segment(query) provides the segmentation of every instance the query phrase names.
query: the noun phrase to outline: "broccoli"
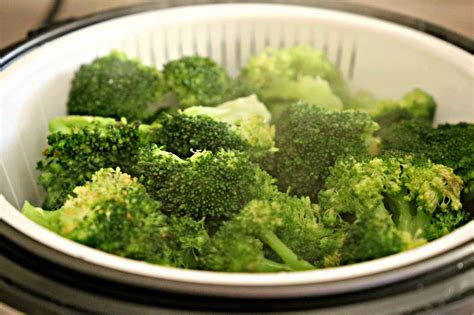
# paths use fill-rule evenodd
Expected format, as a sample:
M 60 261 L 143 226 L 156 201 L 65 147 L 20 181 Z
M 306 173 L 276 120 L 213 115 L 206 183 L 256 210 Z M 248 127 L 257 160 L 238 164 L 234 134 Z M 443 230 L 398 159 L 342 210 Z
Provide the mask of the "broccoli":
M 169 217 L 160 212 L 161 204 L 150 197 L 143 186 L 134 178 L 118 169 L 110 169 L 101 169 L 94 174 L 91 181 L 74 189 L 74 197 L 70 196 L 62 207 L 55 211 L 45 211 L 25 203 L 23 210 L 23 214 L 34 221 L 65 237 L 94 248 L 125 257 L 143 260 L 158 264 L 182 267 L 195 267 L 197 254 L 207 242 L 208 238 L 202 223 L 195 221 L 188 217 L 177 218 Z
M 410 248 L 413 243 L 431 241 L 434 235 L 440 236 L 458 227 L 460 222 L 468 216 L 461 209 L 460 195 L 463 182 L 449 167 L 434 163 L 427 159 L 411 155 L 397 155 L 393 154 L 375 158 L 362 158 L 358 160 L 352 157 L 338 160 L 328 176 L 323 190 L 319 194 L 320 205 L 323 211 L 332 214 L 327 216 L 338 220 L 343 219 L 349 222 L 360 220 L 361 230 L 357 230 L 354 235 L 373 230 L 367 226 L 373 226 L 374 233 L 379 235 L 367 235 L 364 240 L 372 239 L 382 243 L 389 243 L 395 241 L 391 239 L 380 240 L 382 230 L 386 230 L 387 237 L 393 237 L 393 227 L 385 220 L 390 217 L 398 230 L 408 232 L 410 237 L 399 237 L 409 242 L 404 244 L 402 248 Z M 435 224 L 439 233 L 434 233 L 429 225 Z M 450 219 L 454 216 L 462 219 L 460 221 Z M 449 218 L 444 221 L 443 217 Z
M 285 264 L 266 258 L 263 249 L 263 243 L 258 239 L 251 235 L 244 232 L 239 225 L 232 221 L 226 221 L 212 237 L 201 255 L 202 265 L 205 269 L 217 271 L 236 272 L 270 272 L 289 271 L 292 269 Z
M 465 183 L 463 194 L 463 201 L 466 203 L 474 201 L 474 125 L 466 123 L 450 124 L 445 124 L 441 125 L 436 128 L 431 128 L 430 124 L 423 120 L 414 120 L 410 121 L 405 121 L 386 130 L 381 134 L 382 142 L 382 149 L 385 151 L 396 151 L 409 152 L 423 155 L 432 160 L 433 162 L 445 165 L 453 169 L 455 173 L 461 177 Z
M 378 125 L 372 121 L 368 114 L 354 111 L 330 111 L 303 103 L 296 103 L 289 107 L 276 122 L 276 145 L 278 149 L 276 156 L 276 171 L 280 188 L 285 191 L 289 189 L 292 194 L 310 197 L 312 201 L 317 201 L 317 195 L 323 184 L 326 177 L 329 173 L 329 169 L 340 155 L 361 155 L 376 151 L 377 140 L 371 134 L 378 129 Z
M 48 135 L 48 146 L 43 153 L 44 157 L 36 166 L 40 173 L 38 181 L 43 186 L 47 193 L 43 206 L 47 209 L 57 209 L 61 207 L 68 196 L 76 186 L 82 185 L 91 178 L 92 174 L 101 168 L 119 166 L 126 171 L 135 163 L 135 157 L 139 147 L 143 141 L 138 122 L 128 123 L 124 118 L 119 122 L 108 118 L 71 116 L 59 118 L 52 121 L 49 128 L 54 132 Z
M 348 108 L 368 112 L 379 125 L 384 129 L 394 124 L 407 120 L 416 119 L 423 120 L 430 124 L 432 123 L 436 108 L 436 104 L 433 98 L 424 91 L 418 88 L 415 88 L 404 95 L 402 99 L 398 100 L 393 100 L 387 99 L 377 100 L 367 92 L 361 92 L 354 97 L 348 104 Z
M 183 111 L 184 114 L 190 116 L 207 116 L 212 118 L 217 121 L 229 124 L 231 131 L 237 133 L 242 142 L 246 144 L 246 148 L 239 148 L 247 152 L 252 160 L 262 164 L 278 150 L 275 147 L 275 130 L 274 126 L 270 125 L 271 115 L 263 103 L 260 102 L 254 94 L 249 96 L 236 99 L 219 105 L 215 107 L 207 107 L 199 106 L 191 107 Z M 238 148 L 226 147 L 229 149 L 240 149 Z M 205 147 L 201 149 L 213 150 Z M 217 137 L 211 137 L 209 138 L 217 139 Z
M 136 120 L 147 120 L 152 118 L 160 107 L 165 106 L 165 87 L 161 73 L 157 69 L 143 65 L 140 61 L 127 58 L 125 54 L 117 52 L 113 52 L 107 56 L 98 58 L 89 64 L 82 65 L 76 73 L 72 82 L 67 108 L 69 114 L 100 116 L 112 117 L 118 119 L 124 117 L 131 121 Z
M 344 103 L 348 98 L 348 90 L 340 72 L 326 57 L 323 52 L 314 49 L 308 46 L 298 46 L 296 47 L 277 50 L 268 48 L 258 55 L 250 57 L 248 62 L 241 71 L 239 80 L 248 86 L 250 91 L 254 91 L 270 108 L 273 114 L 279 115 L 285 106 L 295 101 L 301 101 L 309 103 L 325 108 L 337 110 L 342 108 Z
M 308 200 L 302 200 L 291 198 L 285 199 L 278 197 L 273 200 L 252 200 L 230 221 L 225 222 L 218 231 L 211 239 L 208 249 L 203 256 L 208 268 L 215 270 L 240 271 L 274 271 L 273 268 L 285 270 L 308 270 L 316 268 L 300 257 L 289 247 L 293 245 L 309 257 L 316 254 L 305 247 L 317 247 L 322 236 L 319 230 L 323 228 L 317 224 L 311 214 L 311 206 Z M 264 257 L 263 244 L 268 245 L 284 263 L 276 266 L 276 261 Z M 285 238 L 279 237 L 278 233 L 286 236 L 287 244 Z
M 154 124 L 160 126 L 156 133 L 157 142 L 165 147 L 167 151 L 171 152 L 183 158 L 187 158 L 193 155 L 194 151 L 205 150 L 216 152 L 222 149 L 244 151 L 249 148 L 248 142 L 241 138 L 236 131 L 232 129 L 230 125 L 224 122 L 218 121 L 208 116 L 192 116 L 181 113 L 172 114 L 166 113 L 162 113 Z
M 381 204 L 371 211 L 368 211 L 361 214 L 352 225 L 348 227 L 344 238 L 344 242 L 340 249 L 341 263 L 346 264 L 361 262 L 393 254 L 425 244 L 425 239 L 414 239 L 409 232 L 398 229 L 393 221 L 391 214 Z
M 168 103 L 180 108 L 184 108 L 192 106 L 214 106 L 233 97 L 232 90 L 232 81 L 226 70 L 207 57 L 191 56 L 168 62 L 164 67 L 163 74 L 168 94 Z
M 140 150 L 137 163 L 132 172 L 137 176 L 147 189 L 151 196 L 163 203 L 163 211 L 180 215 L 189 215 L 196 219 L 209 218 L 223 219 L 231 217 L 252 199 L 273 190 L 273 179 L 256 165 L 251 163 L 245 155 L 237 151 L 231 151 L 221 150 L 215 153 L 208 151 L 197 152 L 188 159 L 182 159 L 172 153 L 162 150 L 155 145 L 150 145 Z

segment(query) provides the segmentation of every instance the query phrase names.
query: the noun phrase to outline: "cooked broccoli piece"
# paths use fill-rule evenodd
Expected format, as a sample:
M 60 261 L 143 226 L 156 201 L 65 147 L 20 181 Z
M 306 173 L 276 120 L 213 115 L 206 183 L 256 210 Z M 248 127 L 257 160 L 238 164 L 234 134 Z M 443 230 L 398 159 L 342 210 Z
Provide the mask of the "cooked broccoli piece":
M 251 163 L 244 154 L 236 151 L 229 151 L 221 150 L 215 153 L 208 151 L 197 152 L 188 159 L 182 159 L 172 153 L 162 150 L 155 145 L 151 145 L 142 149 L 136 165 L 133 169 L 133 174 L 137 175 L 152 196 L 163 204 L 163 211 L 180 215 L 189 215 L 197 219 L 206 218 L 229 218 L 237 212 L 249 201 L 273 189 L 273 179 L 256 165 Z
M 108 169 L 100 169 L 92 176 L 92 180 L 74 189 L 74 196 L 70 196 L 62 207 L 55 211 L 45 211 L 25 203 L 23 214 L 34 221 L 67 238 L 98 249 L 121 256 L 148 261 L 154 263 L 182 267 L 193 267 L 196 263 L 195 253 L 202 249 L 208 238 L 202 222 L 197 222 L 188 217 L 178 218 L 168 217 L 160 212 L 161 207 L 160 203 L 150 198 L 145 189 L 136 179 L 118 170 Z
M 445 124 L 441 125 L 436 128 L 431 128 L 431 125 L 423 120 L 404 121 L 386 130 L 381 134 L 383 151 L 395 151 L 410 152 L 423 155 L 432 160 L 433 162 L 445 165 L 453 169 L 455 173 L 461 177 L 465 183 L 463 194 L 463 199 L 466 204 L 470 201 L 474 201 L 474 125 L 466 123 L 450 124 Z
M 167 102 L 180 108 L 184 108 L 192 106 L 214 106 L 232 98 L 232 81 L 226 70 L 210 59 L 206 57 L 194 56 L 189 56 L 167 63 L 164 67 L 163 73 L 169 100 Z
M 434 235 L 440 236 L 451 231 L 459 226 L 458 221 L 450 218 L 454 217 L 467 216 L 461 209 L 460 195 L 462 188 L 462 181 L 449 167 L 431 162 L 430 160 L 410 155 L 386 155 L 381 157 L 356 160 L 352 157 L 338 160 L 334 167 L 332 167 L 324 188 L 319 194 L 320 205 L 323 211 L 332 214 L 328 216 L 338 220 L 342 218 L 350 222 L 355 219 L 361 221 L 360 225 L 381 225 L 380 216 L 387 218 L 391 216 L 395 226 L 398 230 L 408 232 L 412 238 L 401 238 L 409 241 L 407 249 L 414 243 L 430 241 Z M 381 237 L 380 229 L 387 229 L 387 236 L 392 236 L 393 227 L 385 225 L 374 228 Z M 373 235 L 368 235 L 364 239 L 370 238 L 375 240 L 380 237 Z M 432 224 L 436 224 L 438 233 L 432 231 Z M 392 239 L 378 241 L 390 243 Z M 381 213 L 384 208 L 389 214 Z M 449 219 L 443 221 L 444 216 Z M 376 211 L 378 214 L 369 214 Z M 353 233 L 363 233 L 359 231 Z
M 378 125 L 372 121 L 368 114 L 354 111 L 331 111 L 323 109 L 304 103 L 296 103 L 287 109 L 276 123 L 276 145 L 278 149 L 276 156 L 276 171 L 280 188 L 285 191 L 289 189 L 292 194 L 303 196 L 309 196 L 313 201 L 317 201 L 317 195 L 329 173 L 329 169 L 334 163 L 338 157 L 345 155 L 361 155 L 376 152 L 377 139 L 371 134 L 378 129 Z
M 69 116 L 64 118 L 59 118 L 52 121 L 50 127 L 53 132 L 48 137 L 48 146 L 43 153 L 44 157 L 36 166 L 40 173 L 38 181 L 43 186 L 47 193 L 43 206 L 47 209 L 57 209 L 61 207 L 68 196 L 76 186 L 82 185 L 91 178 L 92 174 L 101 168 L 118 166 L 127 171 L 135 162 L 135 157 L 139 146 L 144 142 L 138 122 L 129 123 L 124 119 L 119 122 L 108 118 L 94 117 Z
M 166 150 L 184 158 L 192 156 L 196 151 L 205 150 L 216 152 L 222 149 L 244 151 L 249 149 L 249 143 L 244 139 L 228 124 L 224 122 L 218 121 L 208 116 L 192 116 L 181 113 L 172 114 L 162 113 L 156 122 L 160 127 L 157 133 L 157 143 L 165 146 Z
M 424 120 L 429 123 L 432 123 L 436 108 L 436 104 L 433 98 L 424 91 L 418 88 L 415 88 L 404 95 L 402 99 L 398 100 L 392 100 L 388 99 L 376 100 L 369 92 L 362 92 L 356 95 L 349 103 L 348 108 L 368 112 L 379 125 L 384 129 L 396 123 L 407 120 L 414 119 Z
M 337 110 L 342 108 L 345 101 L 348 97 L 348 90 L 340 72 L 327 58 L 324 53 L 307 46 L 299 46 L 279 50 L 268 48 L 258 55 L 250 57 L 248 62 L 241 71 L 239 79 L 260 97 L 274 114 L 278 115 L 286 105 L 295 101 L 301 101 L 313 104 L 320 107 Z
M 365 261 L 393 254 L 425 244 L 425 239 L 420 239 L 414 240 L 410 233 L 398 229 L 393 221 L 392 216 L 381 204 L 372 211 L 368 211 L 361 214 L 352 225 L 348 227 L 343 246 L 340 251 L 341 253 L 342 264 L 347 264 Z
M 319 252 L 317 248 L 320 243 L 321 238 L 326 236 L 324 232 L 319 232 L 324 229 L 315 222 L 309 200 L 278 196 L 277 194 L 269 194 L 277 196 L 274 200 L 252 200 L 230 221 L 225 222 L 211 240 L 209 247 L 204 256 L 208 268 L 215 270 L 242 271 L 275 271 L 271 267 L 282 270 L 308 270 L 316 268 L 300 257 L 295 249 L 299 250 L 303 254 L 310 257 L 318 256 Z M 284 263 L 283 265 L 275 265 L 275 261 L 265 257 L 262 248 L 262 244 L 268 245 Z
M 211 239 L 201 256 L 203 267 L 208 270 L 232 272 L 267 272 L 290 271 L 290 267 L 285 264 L 274 261 L 265 257 L 263 249 L 263 243 L 258 239 L 242 230 L 241 226 L 233 221 L 226 221 Z
M 252 160 L 260 164 L 264 164 L 266 159 L 270 158 L 277 150 L 275 147 L 275 130 L 274 126 L 270 125 L 271 115 L 263 103 L 260 102 L 254 94 L 249 96 L 236 99 L 219 105 L 215 107 L 208 107 L 200 106 L 190 107 L 182 112 L 189 116 L 207 116 L 212 118 L 217 121 L 229 124 L 231 131 L 236 133 L 240 138 L 242 142 L 246 144 L 246 148 L 242 149 L 249 155 Z M 212 150 L 212 148 L 203 147 L 202 149 Z M 222 147 L 229 149 L 238 149 L 240 148 Z M 218 137 L 211 137 L 215 139 Z
M 278 224 L 274 232 L 280 240 L 295 252 L 301 258 L 317 266 L 324 266 L 327 258 L 335 253 L 342 241 L 336 229 L 328 229 L 321 222 L 318 205 L 313 205 L 308 197 L 301 197 L 289 196 L 288 194 L 279 192 L 270 195 L 266 198 L 267 206 L 271 206 L 271 220 L 278 218 Z M 264 210 L 250 214 L 259 217 Z
M 143 65 L 140 61 L 127 58 L 125 54 L 114 51 L 107 56 L 98 58 L 89 64 L 82 65 L 76 73 L 72 82 L 67 108 L 69 114 L 100 116 L 113 117 L 118 119 L 125 117 L 130 120 L 147 120 L 153 117 L 159 108 L 164 106 L 165 96 L 165 87 L 161 73 L 157 69 Z

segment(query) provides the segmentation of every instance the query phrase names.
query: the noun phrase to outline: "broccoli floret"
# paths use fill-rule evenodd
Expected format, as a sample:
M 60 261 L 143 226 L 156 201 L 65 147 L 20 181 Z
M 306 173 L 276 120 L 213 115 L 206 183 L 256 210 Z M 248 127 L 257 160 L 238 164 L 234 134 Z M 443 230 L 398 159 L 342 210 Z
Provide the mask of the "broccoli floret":
M 195 269 L 200 267 L 200 257 L 201 253 L 208 244 L 209 238 L 203 220 L 197 221 L 188 216 L 171 216 L 167 217 L 160 213 L 153 213 L 146 218 L 140 228 L 136 230 L 130 238 L 127 248 L 127 253 L 126 257 L 161 265 L 166 265 L 184 268 L 191 268 Z M 164 217 L 167 220 L 163 221 Z
M 347 264 L 361 262 L 386 256 L 416 247 L 425 243 L 424 239 L 414 240 L 410 233 L 398 229 L 393 221 L 391 214 L 381 205 L 371 211 L 365 212 L 360 215 L 353 224 L 348 227 L 347 231 L 341 251 L 342 264 Z
M 188 159 L 182 159 L 172 153 L 159 149 L 155 144 L 142 149 L 136 165 L 133 170 L 135 176 L 136 174 L 152 196 L 163 204 L 163 210 L 178 215 L 189 215 L 197 219 L 205 218 L 229 218 L 241 209 L 246 203 L 269 190 L 273 189 L 273 179 L 256 165 L 250 162 L 245 154 L 235 151 L 221 150 L 215 153 L 208 151 L 197 152 Z
M 269 259 L 264 256 L 263 243 L 258 239 L 253 236 L 246 233 L 242 230 L 241 226 L 233 221 L 226 221 L 220 228 L 214 236 L 210 240 L 201 257 L 204 268 L 217 271 L 236 272 L 267 272 L 290 271 L 290 267 L 284 264 Z
M 129 123 L 124 119 L 120 122 L 111 120 L 107 118 L 70 116 L 53 120 L 49 128 L 54 131 L 61 130 L 48 135 L 48 146 L 43 153 L 44 157 L 36 166 L 40 173 L 38 181 L 45 189 L 47 193 L 43 206 L 47 209 L 57 209 L 61 207 L 68 196 L 76 186 L 82 185 L 91 178 L 92 174 L 101 168 L 118 166 L 127 171 L 135 162 L 135 156 L 139 147 L 143 142 L 138 122 Z
M 342 108 L 345 101 L 348 97 L 348 90 L 340 72 L 327 58 L 324 53 L 307 46 L 298 46 L 279 50 L 268 48 L 258 55 L 250 57 L 248 62 L 242 69 L 239 80 L 243 82 L 263 100 L 269 107 L 272 113 L 278 114 L 287 104 L 296 101 L 303 101 L 320 107 L 337 110 Z
M 249 96 L 236 99 L 219 105 L 215 107 L 209 107 L 199 106 L 191 107 L 183 111 L 184 114 L 191 116 L 208 116 L 219 122 L 227 123 L 232 132 L 235 132 L 246 145 L 243 149 L 250 157 L 254 161 L 263 165 L 272 157 L 273 153 L 277 151 L 275 147 L 275 130 L 274 126 L 270 125 L 271 115 L 263 103 L 260 102 L 254 94 Z M 204 147 L 200 149 L 212 150 L 212 148 Z M 240 148 L 224 147 L 228 149 L 238 149 Z M 211 137 L 214 139 L 218 137 Z
M 54 211 L 45 211 L 39 208 L 35 208 L 26 203 L 23 210 L 25 216 L 65 237 L 83 244 L 117 255 L 164 265 L 183 267 L 190 267 L 196 264 L 195 254 L 207 243 L 207 234 L 201 222 L 197 222 L 188 217 L 178 218 L 168 217 L 160 212 L 161 204 L 150 198 L 145 189 L 137 180 L 117 169 L 101 169 L 92 176 L 92 181 L 74 189 L 74 197 L 70 196 L 61 209 Z
M 308 197 L 291 197 L 284 193 L 280 193 L 273 198 L 274 205 L 280 207 L 278 214 L 285 223 L 276 229 L 275 234 L 297 254 L 301 258 L 319 267 L 326 266 L 328 259 L 335 255 L 342 244 L 342 235 L 338 229 L 329 228 L 324 226 L 320 217 L 318 205 L 313 205 Z
M 72 82 L 67 108 L 69 114 L 100 116 L 119 118 L 124 117 L 130 120 L 147 120 L 154 116 L 158 109 L 164 106 L 165 96 L 165 88 L 161 74 L 157 69 L 143 65 L 140 61 L 127 58 L 125 54 L 117 52 L 113 52 L 107 56 L 98 58 L 89 64 L 82 65 L 76 73 Z
M 441 125 L 436 128 L 431 128 L 430 124 L 422 120 L 414 120 L 410 121 L 406 121 L 387 129 L 381 134 L 382 142 L 382 149 L 386 151 L 394 151 L 411 152 L 417 154 L 421 154 L 432 160 L 433 162 L 445 165 L 453 169 L 455 173 L 461 177 L 465 183 L 463 193 L 463 200 L 466 204 L 470 201 L 474 201 L 474 125 L 466 123 L 450 124 L 445 124 Z
M 393 100 L 387 99 L 377 100 L 367 92 L 362 92 L 356 95 L 349 103 L 348 108 L 368 112 L 381 127 L 383 129 L 387 128 L 392 125 L 407 120 L 416 119 L 423 120 L 430 124 L 432 123 L 436 108 L 436 104 L 433 98 L 424 91 L 418 88 L 415 88 L 404 95 L 402 99 L 398 100 Z
M 306 208 L 311 206 L 308 200 L 301 200 L 289 197 L 285 199 L 278 197 L 274 200 L 252 200 L 230 221 L 225 222 L 211 240 L 209 250 L 206 254 L 209 268 L 234 271 L 272 271 L 271 266 L 278 266 L 283 270 L 283 266 L 290 270 L 308 270 L 316 268 L 300 257 L 289 247 L 293 245 L 305 254 L 310 256 L 309 251 L 305 247 L 317 247 L 319 243 L 318 237 L 322 234 L 317 230 L 322 228 L 314 221 L 312 216 L 305 217 L 308 213 Z M 266 258 L 262 249 L 262 243 L 268 245 L 284 263 L 283 265 L 275 265 L 275 261 Z M 285 243 L 277 233 L 284 235 L 289 242 Z M 297 218 L 292 217 L 287 211 L 291 211 Z M 316 243 L 305 243 L 305 241 L 313 241 L 317 239 Z M 317 232 L 317 235 L 308 235 L 313 232 Z
M 249 148 L 249 144 L 227 123 L 218 121 L 208 116 L 191 116 L 180 113 L 174 114 L 163 113 L 156 122 L 161 127 L 156 134 L 157 136 L 157 142 L 165 147 L 167 151 L 174 153 L 180 157 L 185 158 L 192 156 L 196 151 L 205 150 L 216 152 L 222 149 L 244 151 Z
M 413 242 L 424 239 L 431 240 L 434 233 L 429 226 L 435 223 L 438 227 L 439 235 L 449 232 L 458 227 L 458 221 L 449 219 L 443 221 L 442 216 L 452 217 L 456 213 L 461 213 L 460 195 L 462 187 L 462 181 L 449 167 L 431 162 L 430 160 L 409 155 L 388 155 L 376 158 L 356 160 L 352 157 L 338 160 L 327 179 L 324 189 L 319 193 L 320 207 L 326 212 L 333 213 L 327 217 L 344 218 L 348 220 L 358 219 L 380 207 L 384 208 L 390 214 L 397 229 L 407 232 L 411 235 Z M 370 222 L 374 217 L 369 217 Z
M 169 98 L 168 103 L 178 106 L 180 108 L 184 108 L 192 106 L 214 106 L 232 98 L 232 81 L 226 70 L 210 59 L 206 57 L 194 56 L 189 56 L 167 63 L 164 67 L 163 73 Z
M 296 103 L 287 109 L 276 123 L 276 145 L 278 149 L 276 156 L 276 171 L 280 188 L 285 191 L 289 189 L 292 194 L 309 196 L 313 201 L 317 201 L 317 195 L 329 173 L 329 169 L 340 155 L 362 155 L 372 151 L 373 144 L 378 142 L 371 134 L 378 129 L 378 125 L 373 121 L 368 114 L 354 111 L 330 111 L 303 103 Z

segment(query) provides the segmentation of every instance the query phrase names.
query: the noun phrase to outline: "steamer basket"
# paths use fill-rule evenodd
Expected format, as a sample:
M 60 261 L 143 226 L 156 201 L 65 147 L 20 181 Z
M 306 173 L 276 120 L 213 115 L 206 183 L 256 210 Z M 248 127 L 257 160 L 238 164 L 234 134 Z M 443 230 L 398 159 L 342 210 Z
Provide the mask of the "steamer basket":
M 353 313 L 377 310 L 381 312 L 406 311 L 408 306 L 430 305 L 460 296 L 474 287 L 472 281 L 465 281 L 472 275 L 474 221 L 447 236 L 419 248 L 388 257 L 350 266 L 303 272 L 270 274 L 237 274 L 184 270 L 157 266 L 113 256 L 62 238 L 23 217 L 18 210 L 26 199 L 39 205 L 44 192 L 37 186 L 35 164 L 46 146 L 47 124 L 54 117 L 66 114 L 66 102 L 71 79 L 79 66 L 116 48 L 159 68 L 168 61 L 187 55 L 197 54 L 212 57 L 235 75 L 248 57 L 267 47 L 288 47 L 299 44 L 307 44 L 323 50 L 342 72 L 353 90 L 366 89 L 374 92 L 376 96 L 398 98 L 413 87 L 421 87 L 433 95 L 439 104 L 435 119 L 435 123 L 465 121 L 474 122 L 474 61 L 472 55 L 444 41 L 409 28 L 371 18 L 331 10 L 296 6 L 253 4 L 227 4 L 177 8 L 136 13 L 88 26 L 51 40 L 7 63 L 0 74 L 1 124 L 0 147 L 0 210 L 2 241 L 7 253 L 2 263 L 5 268 L 17 257 L 35 257 L 40 263 L 35 267 L 48 275 L 52 268 L 98 282 L 90 291 L 104 295 L 103 283 L 121 284 L 100 303 L 108 303 L 116 297 L 138 301 L 131 291 L 135 288 L 148 298 L 148 305 L 158 305 L 221 309 L 243 310 L 251 307 L 273 309 L 320 307 L 333 307 L 340 304 L 352 305 L 342 309 Z M 66 295 L 62 303 L 77 307 L 81 296 L 83 310 L 95 310 L 94 297 L 78 294 L 77 286 L 63 284 L 67 281 L 56 274 L 37 278 L 25 275 L 22 285 L 36 292 L 39 283 L 64 282 L 60 289 L 45 285 L 44 294 L 54 301 L 53 294 Z M 418 286 L 442 280 L 450 289 L 449 293 L 445 287 L 410 298 L 405 295 Z M 117 312 L 140 310 L 123 302 Z M 430 275 L 439 275 L 440 269 L 449 274 L 435 281 Z M 390 310 L 386 300 L 371 301 L 376 297 L 390 297 Z M 369 300 L 362 309 L 356 303 Z M 2 274 L 4 282 L 9 276 Z M 339 303 L 330 297 L 338 297 Z

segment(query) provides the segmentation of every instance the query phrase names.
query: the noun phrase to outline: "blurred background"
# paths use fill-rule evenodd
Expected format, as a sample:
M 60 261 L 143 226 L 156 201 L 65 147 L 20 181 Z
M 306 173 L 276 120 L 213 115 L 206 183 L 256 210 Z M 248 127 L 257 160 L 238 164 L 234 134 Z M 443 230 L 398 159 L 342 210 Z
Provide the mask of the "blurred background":
M 0 0 L 0 49 L 5 47 L 24 38 L 28 31 L 35 29 L 46 23 L 54 21 L 77 17 L 114 8 L 151 1 L 135 0 Z M 347 3 L 351 5 L 364 5 L 407 15 L 413 17 L 420 18 L 458 32 L 474 39 L 474 0 L 351 0 L 314 0 L 313 3 L 328 2 L 342 4 Z M 165 6 L 176 2 L 172 0 L 155 0 L 164 4 Z M 283 3 L 287 1 L 278 1 Z

